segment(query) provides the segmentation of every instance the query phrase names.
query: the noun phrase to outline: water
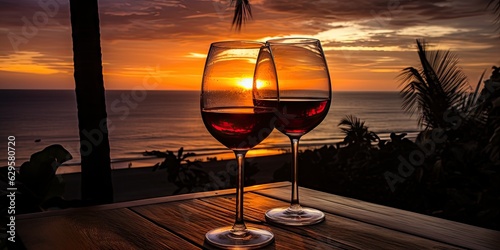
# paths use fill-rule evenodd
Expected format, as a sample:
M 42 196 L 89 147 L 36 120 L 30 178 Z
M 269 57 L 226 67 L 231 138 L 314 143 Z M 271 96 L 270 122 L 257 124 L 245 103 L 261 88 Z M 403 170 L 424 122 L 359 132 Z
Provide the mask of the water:
M 122 90 L 107 91 L 106 97 L 109 122 L 111 156 L 115 169 L 127 166 L 134 160 L 133 167 L 141 166 L 142 152 L 148 150 L 175 151 L 181 147 L 190 152 L 195 152 L 201 160 L 206 156 L 224 152 L 227 159 L 232 157 L 226 153 L 230 152 L 210 135 L 203 124 L 199 108 L 199 91 L 157 91 L 139 92 Z M 61 144 L 75 157 L 68 165 L 76 165 L 80 160 L 76 100 L 74 90 L 0 90 L 0 136 L 3 140 L 1 151 L 5 153 L 0 156 L 0 162 L 7 163 L 7 136 L 16 136 L 16 166 L 27 160 L 31 154 L 51 144 Z M 369 128 L 383 138 L 387 138 L 390 132 L 406 132 L 411 137 L 416 135 L 419 130 L 415 119 L 410 117 L 401 110 L 401 101 L 397 92 L 334 92 L 329 114 L 321 124 L 301 139 L 301 148 L 317 146 L 339 142 L 344 137 L 337 125 L 344 116 L 352 114 L 365 121 Z M 289 139 L 276 130 L 257 147 L 259 150 L 250 151 L 250 155 L 274 154 L 289 149 Z M 79 170 L 72 168 L 69 172 Z

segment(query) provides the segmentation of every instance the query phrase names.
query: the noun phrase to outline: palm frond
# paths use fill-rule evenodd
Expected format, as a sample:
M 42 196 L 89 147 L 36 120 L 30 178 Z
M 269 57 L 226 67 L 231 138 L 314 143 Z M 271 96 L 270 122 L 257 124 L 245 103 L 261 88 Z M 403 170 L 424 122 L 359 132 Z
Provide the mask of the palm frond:
M 467 93 L 464 97 L 462 102 L 463 104 L 460 108 L 461 112 L 466 114 L 466 116 L 473 120 L 482 124 L 485 124 L 487 120 L 486 107 L 485 100 L 482 100 L 481 96 L 480 87 L 484 77 L 485 70 L 481 75 L 475 90 L 473 93 Z
M 420 100 L 427 95 L 418 94 L 426 92 L 428 87 L 425 80 L 422 76 L 420 72 L 416 69 L 412 67 L 409 67 L 404 69 L 398 77 L 400 81 L 400 87 L 402 87 L 400 94 L 403 100 L 402 107 L 404 110 L 412 116 L 418 113 L 423 113 L 423 107 L 420 106 L 420 103 L 425 103 L 425 100 Z M 423 125 L 424 122 L 421 115 L 420 117 L 419 115 L 418 120 L 419 125 Z
M 500 0 L 490 0 L 487 6 L 487 8 L 491 8 L 492 13 L 496 16 L 495 17 L 494 22 L 498 25 L 497 30 L 499 30 L 500 32 Z
M 452 52 L 439 50 L 428 51 L 426 42 L 423 40 L 417 40 L 418 55 L 420 60 L 421 66 L 418 68 L 410 67 L 404 68 L 398 77 L 400 84 L 400 95 L 403 100 L 402 107 L 406 112 L 412 115 L 418 114 L 418 121 L 419 125 L 429 128 L 446 127 L 446 114 L 461 104 L 462 97 L 469 87 L 466 76 L 458 65 L 459 61 L 458 57 Z
M 360 119 L 353 115 L 347 115 L 339 122 L 338 126 L 347 126 L 340 129 L 347 134 L 348 131 L 353 130 L 357 130 L 365 127 L 364 125 L 365 123 L 360 120 Z
M 231 6 L 235 6 L 233 19 L 232 21 L 232 25 L 235 26 L 238 31 L 241 30 L 241 27 L 248 19 L 252 17 L 252 14 L 250 5 L 249 0 L 231 0 Z
M 432 58 L 431 60 L 436 58 L 434 57 L 436 57 L 433 52 L 428 52 L 426 48 L 427 46 L 426 42 L 418 39 L 416 40 L 417 44 L 418 50 L 417 52 L 421 63 L 421 70 L 426 81 L 430 88 L 430 90 L 433 90 L 437 92 L 439 87 L 437 84 L 439 80 L 438 79 L 435 72 L 433 67 L 430 63 L 428 57 Z M 433 61 L 434 65 L 436 63 L 434 59 Z
M 375 142 L 381 139 L 373 132 L 369 131 L 367 126 L 365 126 L 365 122 L 360 120 L 360 119 L 353 115 L 347 115 L 339 122 L 338 126 L 341 126 L 341 131 L 345 134 L 344 143 L 351 145 L 366 146 L 371 147 L 371 142 Z

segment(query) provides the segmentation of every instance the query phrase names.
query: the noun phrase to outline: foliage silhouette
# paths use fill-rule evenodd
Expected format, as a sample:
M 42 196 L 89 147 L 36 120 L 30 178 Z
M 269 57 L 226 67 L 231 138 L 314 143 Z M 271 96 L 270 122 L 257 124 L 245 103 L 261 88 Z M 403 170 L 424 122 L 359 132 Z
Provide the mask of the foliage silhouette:
M 193 153 L 184 153 L 182 146 L 177 152 L 177 154 L 171 151 L 162 152 L 158 151 L 145 151 L 144 156 L 153 155 L 157 157 L 164 158 L 162 162 L 155 164 L 152 170 L 154 171 L 164 169 L 166 169 L 168 175 L 167 180 L 177 186 L 177 189 L 172 194 L 179 194 L 185 188 L 189 193 L 196 189 L 203 188 L 204 186 L 209 180 L 208 174 L 202 170 L 201 164 L 197 161 L 191 161 L 186 158 L 196 155 Z
M 406 138 L 406 134 L 399 134 L 391 133 L 390 140 L 381 140 L 369 149 L 360 154 L 358 150 L 359 146 L 341 144 L 326 146 L 313 150 L 307 150 L 301 153 L 299 157 L 300 184 L 306 187 L 340 195 L 425 214 L 444 218 L 493 229 L 500 230 L 500 175 L 498 171 L 499 165 L 494 165 L 484 157 L 482 150 L 459 142 L 449 143 L 441 150 L 437 150 L 425 156 L 423 163 L 419 165 L 413 165 L 414 169 L 397 187 L 394 192 L 390 190 L 384 177 L 384 173 L 388 171 L 398 173 L 401 164 L 408 164 L 411 153 L 422 149 L 421 145 Z M 276 181 L 288 180 L 290 173 L 286 172 L 287 166 L 276 170 L 274 177 Z
M 31 155 L 30 160 L 22 164 L 19 171 L 15 173 L 16 178 L 15 185 L 17 189 L 16 194 L 16 214 L 22 213 L 39 212 L 51 207 L 60 207 L 62 208 L 75 205 L 71 201 L 67 201 L 62 198 L 65 188 L 65 183 L 61 176 L 56 174 L 58 167 L 65 162 L 72 159 L 71 154 L 60 145 L 56 144 L 47 147 L 42 150 Z M 12 187 L 8 182 L 8 167 L 1 167 L 0 171 L 2 191 L 1 199 L 4 204 L 9 204 L 7 194 L 8 196 L 7 187 Z M 7 207 L 1 209 L 6 211 Z
M 343 142 L 349 146 L 355 145 L 360 148 L 368 148 L 372 146 L 372 142 L 376 142 L 380 140 L 380 139 L 374 132 L 368 131 L 368 127 L 365 126 L 365 123 L 355 116 L 351 115 L 347 115 L 346 117 L 341 120 L 338 126 L 344 126 L 340 128 L 342 132 L 346 135 Z
M 482 101 L 481 105 L 484 109 L 487 114 L 487 138 L 488 142 L 485 148 L 486 153 L 488 154 L 490 158 L 496 165 L 500 165 L 500 67 L 492 66 L 493 71 L 489 79 L 485 81 L 485 87 L 481 92 L 481 96 L 480 98 Z
M 172 194 L 178 194 L 183 191 L 192 192 L 215 190 L 222 188 L 227 188 L 236 187 L 237 178 L 236 174 L 230 174 L 226 171 L 222 171 L 215 173 L 213 171 L 209 172 L 203 167 L 203 163 L 199 160 L 191 161 L 186 158 L 196 156 L 196 153 L 184 153 L 184 150 L 181 146 L 176 155 L 174 152 L 167 150 L 166 152 L 154 151 L 145 151 L 142 155 L 149 156 L 155 156 L 160 158 L 164 158 L 164 160 L 154 165 L 152 171 L 166 169 L 167 175 L 167 180 L 178 188 Z M 257 167 L 257 163 L 246 160 L 245 163 L 245 172 L 244 181 L 245 185 L 253 185 L 257 182 L 251 177 L 259 172 L 259 168 Z M 230 162 L 226 163 L 226 170 L 229 168 L 233 168 L 231 173 L 237 173 L 237 165 Z M 210 162 L 217 162 L 215 156 L 214 160 Z

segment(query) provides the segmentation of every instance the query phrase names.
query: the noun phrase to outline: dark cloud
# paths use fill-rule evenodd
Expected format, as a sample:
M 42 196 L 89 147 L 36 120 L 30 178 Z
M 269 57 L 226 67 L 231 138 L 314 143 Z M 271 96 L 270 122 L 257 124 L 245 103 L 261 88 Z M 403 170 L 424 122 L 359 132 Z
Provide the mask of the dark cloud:
M 207 26 L 219 26 L 229 23 L 228 17 L 230 13 L 220 8 L 219 14 L 213 3 L 210 1 L 138 1 L 129 4 L 115 3 L 103 4 L 101 7 L 101 25 L 103 32 L 103 39 L 115 40 L 116 39 L 139 39 L 143 40 L 158 39 L 181 39 L 185 36 L 189 36 L 202 34 L 211 33 L 211 29 Z
M 460 0 L 462 1 L 435 0 L 421 0 L 417 1 L 409 0 L 378 0 L 346 1 L 342 0 L 324 1 L 299 1 L 277 0 L 266 0 L 262 5 L 269 9 L 274 11 L 292 13 L 300 15 L 304 17 L 321 17 L 325 19 L 335 18 L 350 21 L 371 19 L 379 17 L 386 18 L 416 18 L 424 20 L 431 20 L 448 19 L 479 15 L 484 14 L 487 1 L 481 4 L 476 1 Z
M 31 24 L 38 26 L 48 26 L 65 24 L 69 24 L 69 1 L 54 0 L 34 1 L 29 1 L 3 0 L 0 4 L 0 22 L 2 27 L 6 27 L 12 29 L 20 28 L 26 24 L 26 20 Z M 45 22 L 48 21 L 44 24 L 39 24 Z

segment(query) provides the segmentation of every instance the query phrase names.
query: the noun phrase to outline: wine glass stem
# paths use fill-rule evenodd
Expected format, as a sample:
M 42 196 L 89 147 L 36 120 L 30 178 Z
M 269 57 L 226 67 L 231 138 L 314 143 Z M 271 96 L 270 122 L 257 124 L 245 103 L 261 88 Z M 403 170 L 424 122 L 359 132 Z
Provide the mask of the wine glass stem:
M 236 194 L 236 217 L 235 222 L 232 229 L 233 236 L 244 236 L 246 233 L 246 227 L 244 222 L 243 213 L 243 203 L 244 181 L 244 168 L 245 156 L 248 151 L 242 150 L 235 150 L 234 153 L 235 153 L 238 166 L 238 176 Z
M 298 138 L 290 138 L 292 149 L 292 159 L 293 163 L 292 168 L 292 187 L 291 200 L 291 204 L 290 208 L 293 210 L 300 210 L 299 198 L 298 187 L 298 152 L 299 140 L 300 138 L 296 137 Z

